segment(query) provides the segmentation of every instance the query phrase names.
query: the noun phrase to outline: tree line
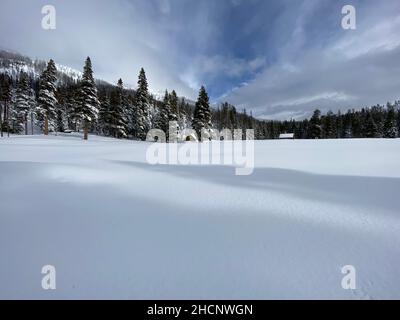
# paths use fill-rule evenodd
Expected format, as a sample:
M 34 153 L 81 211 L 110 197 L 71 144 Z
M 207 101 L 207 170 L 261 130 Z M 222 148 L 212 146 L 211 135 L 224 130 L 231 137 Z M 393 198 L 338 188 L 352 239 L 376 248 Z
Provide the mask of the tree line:
M 149 129 L 160 129 L 168 134 L 168 126 L 171 121 L 177 122 L 179 129 L 193 128 L 199 136 L 202 129 L 254 129 L 254 139 L 277 139 L 281 133 L 293 133 L 297 139 L 371 138 L 397 138 L 400 131 L 400 100 L 385 106 L 379 105 L 359 110 L 349 110 L 343 114 L 330 111 L 323 115 L 317 108 L 310 119 L 300 120 L 276 121 L 260 120 L 253 117 L 252 113 L 247 114 L 246 110 L 238 111 L 236 107 L 226 102 L 221 104 L 216 108 L 211 108 L 209 98 L 204 85 L 200 89 L 197 102 L 193 103 L 177 96 L 176 90 L 166 91 L 161 102 L 149 93 L 147 77 L 144 69 L 140 69 L 136 90 L 125 89 L 121 78 L 115 86 L 94 79 L 91 60 L 88 56 L 84 64 L 82 76 L 78 80 L 60 79 L 60 75 L 52 59 L 42 69 L 39 79 L 22 71 L 16 76 L 12 76 L 7 73 L 0 74 L 0 129 L 1 137 L 5 134 L 34 134 L 34 127 L 39 128 L 46 136 L 50 132 L 83 131 L 84 139 L 88 139 L 88 134 L 92 133 L 122 139 L 130 139 L 145 140 Z

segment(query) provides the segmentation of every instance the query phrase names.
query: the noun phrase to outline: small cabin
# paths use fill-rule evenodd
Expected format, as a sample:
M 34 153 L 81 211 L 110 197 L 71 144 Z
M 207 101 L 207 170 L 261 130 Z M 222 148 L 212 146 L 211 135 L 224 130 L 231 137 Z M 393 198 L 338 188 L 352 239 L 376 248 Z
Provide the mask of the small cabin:
M 294 139 L 294 133 L 282 133 L 284 134 L 280 134 L 279 139 L 284 139 L 282 140 L 287 139 L 285 140 L 290 139 Z

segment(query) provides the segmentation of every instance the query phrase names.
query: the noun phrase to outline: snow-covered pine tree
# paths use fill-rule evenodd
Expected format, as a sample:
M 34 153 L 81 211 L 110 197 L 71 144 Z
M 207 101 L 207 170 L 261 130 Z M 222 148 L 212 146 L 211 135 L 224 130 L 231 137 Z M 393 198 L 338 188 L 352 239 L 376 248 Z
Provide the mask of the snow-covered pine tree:
M 126 103 L 126 99 L 124 95 L 124 91 L 122 79 L 119 79 L 116 89 L 111 92 L 109 113 L 111 120 L 108 126 L 111 132 L 111 135 L 116 138 L 127 138 L 127 129 L 126 108 L 127 110 Z
M 81 94 L 81 85 L 79 81 L 77 84 L 70 88 L 70 90 L 67 99 L 67 116 L 70 128 L 77 132 L 79 130 L 82 119 L 81 116 L 81 107 L 82 103 Z
M 32 136 L 34 133 L 34 124 L 36 119 L 35 118 L 35 114 L 37 107 L 37 102 L 35 92 L 36 91 L 32 88 L 31 87 L 29 96 L 30 100 L 29 102 L 30 108 L 30 113 L 29 117 L 30 127 L 30 132 Z
M 128 93 L 126 97 L 126 102 L 127 104 L 125 112 L 125 116 L 127 120 L 127 131 L 128 137 L 135 137 L 136 135 L 136 110 L 135 95 L 131 93 Z
M 322 130 L 324 137 L 325 138 L 329 139 L 336 138 L 337 134 L 336 120 L 334 115 L 332 111 L 330 109 L 327 114 L 323 117 L 323 122 L 322 120 L 323 127 L 322 125 L 323 130 Z
M 178 105 L 178 127 L 182 129 L 185 129 L 191 127 L 190 119 L 189 118 L 185 110 L 187 109 L 187 104 L 184 98 L 181 98 Z
M 87 57 L 83 71 L 82 79 L 80 85 L 80 98 L 79 113 L 83 122 L 84 136 L 84 140 L 87 140 L 90 127 L 91 124 L 97 120 L 99 110 L 98 109 L 100 104 L 97 95 L 97 90 L 95 82 L 93 75 L 92 64 L 90 58 L 91 57 Z
M 169 116 L 169 121 L 178 121 L 179 117 L 178 102 L 178 98 L 175 90 L 173 90 L 169 96 L 169 103 L 170 107 Z
M 36 112 L 38 121 L 41 126 L 43 131 L 45 135 L 48 135 L 50 129 L 54 129 L 54 122 L 56 118 L 56 108 L 57 100 L 55 95 L 56 89 L 56 79 L 57 70 L 54 61 L 51 59 L 48 63 L 46 68 L 41 75 L 39 81 L 39 91 L 38 104 Z
M 388 110 L 386 118 L 384 125 L 384 137 L 387 138 L 396 138 L 398 135 L 397 125 L 396 116 L 395 110 L 393 106 L 388 106 Z
M 163 131 L 165 134 L 167 138 L 169 130 L 170 108 L 170 96 L 167 90 L 166 89 L 164 99 L 162 103 L 158 109 L 158 111 L 155 117 L 154 126 L 155 129 L 159 129 Z
M 64 132 L 65 130 L 68 126 L 68 115 L 67 111 L 69 106 L 68 105 L 68 97 L 67 99 L 69 89 L 66 87 L 62 87 L 57 89 L 56 95 L 57 101 L 58 101 L 56 109 L 56 115 L 55 128 L 56 132 Z
M 148 84 L 145 72 L 143 68 L 141 68 L 140 73 L 138 79 L 138 87 L 136 92 L 135 101 L 134 116 L 135 126 L 134 124 L 135 130 L 135 135 L 137 139 L 145 140 L 148 132 L 150 128 L 149 109 L 150 105 L 149 101 Z
M 57 115 L 56 114 L 55 128 L 56 132 L 64 132 L 66 127 L 65 126 L 65 111 L 63 107 L 61 106 L 59 106 L 56 111 Z
M 192 124 L 193 129 L 195 130 L 200 140 L 201 138 L 201 133 L 202 129 L 207 129 L 205 130 L 211 129 L 211 112 L 209 102 L 209 98 L 204 86 L 202 86 L 199 92 L 198 99 L 195 106 L 194 114 Z
M 367 113 L 364 128 L 364 137 L 369 138 L 377 138 L 379 135 L 378 128 L 374 120 L 370 111 L 367 111 Z
M 321 111 L 317 109 L 316 109 L 313 114 L 312 118 L 311 118 L 309 123 L 310 129 L 309 134 L 309 138 L 314 139 L 320 139 L 322 135 L 321 118 Z
M 10 103 L 8 119 L 9 124 L 10 128 L 10 133 L 18 134 L 22 132 L 23 131 L 23 127 L 21 124 L 20 116 L 16 104 L 16 88 L 12 87 L 12 98 Z
M 20 71 L 19 80 L 17 86 L 15 103 L 18 123 L 20 127 L 18 131 L 24 130 L 26 136 L 28 133 L 28 115 L 30 111 L 31 107 L 30 103 L 32 98 L 30 97 L 31 91 L 28 80 L 28 75 L 24 72 Z
M 400 134 L 400 101 L 396 101 L 394 105 L 394 106 L 397 111 L 396 114 L 397 112 L 397 128 L 399 136 Z
M 7 135 L 9 136 L 10 131 L 9 118 L 10 110 L 10 106 L 12 99 L 12 90 L 11 86 L 12 82 L 11 77 L 7 74 L 1 74 L 0 77 L 0 106 L 2 107 L 0 111 L 0 114 L 2 114 L 2 117 L 0 117 L 0 121 L 1 129 L 0 127 L 1 137 L 3 137 L 3 133 L 7 128 Z
M 342 115 L 340 109 L 336 117 L 336 138 L 343 138 L 344 136 L 343 119 Z
M 353 137 L 352 128 L 352 114 L 350 110 L 349 110 L 344 117 L 344 136 L 342 137 L 347 138 L 351 138 Z
M 100 101 L 98 120 L 97 124 L 98 126 L 97 131 L 101 133 L 102 135 L 106 136 L 110 136 L 111 134 L 111 130 L 110 125 L 111 121 L 110 106 L 110 99 L 105 89 L 103 87 L 98 93 L 99 103 Z

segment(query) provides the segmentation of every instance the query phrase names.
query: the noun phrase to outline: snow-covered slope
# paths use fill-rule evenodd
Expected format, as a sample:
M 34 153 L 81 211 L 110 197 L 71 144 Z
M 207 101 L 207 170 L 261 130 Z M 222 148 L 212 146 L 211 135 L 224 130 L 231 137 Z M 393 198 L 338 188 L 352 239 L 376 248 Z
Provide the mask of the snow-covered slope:
M 0 298 L 180 298 L 237 299 L 260 298 L 328 298 L 361 299 L 400 298 L 400 204 L 398 197 L 400 186 L 400 140 L 383 140 L 257 141 L 255 145 L 256 170 L 249 176 L 235 176 L 233 168 L 222 166 L 150 166 L 145 162 L 146 143 L 115 140 L 91 136 L 87 143 L 76 137 L 35 137 L 0 138 L 0 284 Z M 45 265 L 55 265 L 57 272 L 57 290 L 45 292 L 41 287 L 41 268 Z M 357 289 L 348 291 L 341 288 L 341 267 L 352 264 L 357 270 Z
M 38 78 L 46 66 L 46 62 L 41 60 L 33 60 L 30 58 L 22 55 L 18 53 L 4 50 L 0 50 L 0 73 L 7 73 L 11 76 L 15 78 L 22 71 L 27 73 L 34 78 Z M 62 65 L 56 63 L 56 67 L 59 74 L 59 78 L 69 79 L 74 81 L 79 80 L 83 73 L 67 66 Z

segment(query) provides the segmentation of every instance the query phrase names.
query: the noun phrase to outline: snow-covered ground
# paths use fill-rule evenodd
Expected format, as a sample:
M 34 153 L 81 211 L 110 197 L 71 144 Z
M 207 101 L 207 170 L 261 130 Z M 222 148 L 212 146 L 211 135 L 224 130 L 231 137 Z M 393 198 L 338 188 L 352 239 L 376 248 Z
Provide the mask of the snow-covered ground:
M 260 141 L 255 143 L 255 172 L 249 176 L 235 176 L 233 168 L 225 166 L 149 166 L 144 159 L 148 143 L 115 140 L 91 136 L 87 143 L 76 137 L 34 137 L 0 138 L 0 298 L 59 298 L 222 299 L 326 298 L 363 299 L 400 298 L 400 140 L 383 140 Z M 41 267 L 53 264 L 56 268 L 57 290 L 44 291 L 41 286 Z M 342 277 L 341 266 L 353 265 L 357 272 L 357 290 L 344 290 L 341 286 Z

